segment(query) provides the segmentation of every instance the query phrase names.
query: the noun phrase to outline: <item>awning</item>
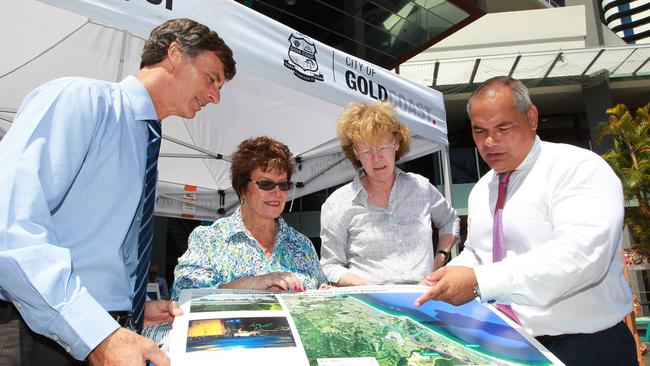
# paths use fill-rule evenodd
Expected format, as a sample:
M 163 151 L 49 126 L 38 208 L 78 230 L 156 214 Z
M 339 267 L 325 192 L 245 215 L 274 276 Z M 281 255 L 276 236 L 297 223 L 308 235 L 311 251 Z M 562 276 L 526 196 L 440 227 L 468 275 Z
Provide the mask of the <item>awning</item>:
M 223 104 L 207 106 L 191 120 L 171 116 L 163 121 L 163 136 L 159 164 L 156 215 L 212 220 L 236 208 L 240 201 L 231 186 L 229 156 L 241 141 L 249 137 L 267 135 L 287 144 L 296 157 L 297 173 L 291 178 L 297 183 L 289 197 L 295 198 L 349 181 L 356 173 L 343 155 L 336 134 L 335 121 L 347 104 L 354 101 L 373 102 L 377 99 L 389 100 L 396 105 L 399 118 L 410 128 L 411 150 L 402 161 L 413 159 L 444 148 L 447 144 L 445 110 L 442 94 L 307 37 L 235 2 L 227 0 L 189 0 L 173 2 L 173 9 L 166 8 L 167 3 L 147 1 L 77 0 L 42 0 L 49 4 L 69 9 L 80 14 L 71 13 L 36 1 L 12 0 L 9 13 L 0 22 L 0 40 L 10 52 L 0 57 L 0 137 L 8 127 L 26 94 L 44 81 L 63 76 L 79 76 L 118 81 L 127 75 L 137 73 L 144 39 L 153 27 L 166 19 L 187 17 L 202 22 L 218 32 L 233 50 L 237 63 L 237 75 L 222 91 Z
M 399 66 L 399 74 L 427 86 L 438 88 L 445 86 L 478 84 L 492 77 L 502 75 L 508 75 L 520 80 L 556 78 L 575 78 L 588 77 L 600 74 L 606 69 L 610 78 L 623 78 L 650 77 L 650 44 L 632 45 L 537 52 L 500 55 L 407 62 Z

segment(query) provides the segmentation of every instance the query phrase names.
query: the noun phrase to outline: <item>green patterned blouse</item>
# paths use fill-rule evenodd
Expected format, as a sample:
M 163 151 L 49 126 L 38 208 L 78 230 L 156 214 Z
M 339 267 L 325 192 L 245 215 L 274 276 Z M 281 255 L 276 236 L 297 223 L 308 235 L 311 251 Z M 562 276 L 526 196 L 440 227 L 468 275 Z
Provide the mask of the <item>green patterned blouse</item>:
M 200 226 L 194 229 L 188 240 L 188 250 L 180 257 L 174 272 L 175 277 L 172 294 L 172 299 L 178 299 L 181 289 L 190 288 L 215 288 L 222 283 L 227 283 L 241 278 L 265 274 L 272 272 L 291 272 L 297 275 L 306 289 L 316 289 L 326 281 L 316 253 L 311 242 L 307 237 L 290 227 L 282 218 L 278 218 L 278 234 L 271 258 L 267 258 L 258 242 L 247 231 L 241 217 L 240 211 L 238 208 L 231 216 L 219 219 L 209 226 Z

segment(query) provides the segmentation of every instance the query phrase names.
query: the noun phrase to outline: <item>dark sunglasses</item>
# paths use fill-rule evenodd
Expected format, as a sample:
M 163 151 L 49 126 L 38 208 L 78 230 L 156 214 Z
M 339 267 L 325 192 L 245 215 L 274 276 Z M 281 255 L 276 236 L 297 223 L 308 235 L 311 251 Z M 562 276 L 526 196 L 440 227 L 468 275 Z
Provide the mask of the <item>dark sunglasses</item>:
M 276 183 L 272 181 L 268 180 L 256 181 L 252 179 L 248 180 L 256 184 L 261 190 L 268 191 L 272 190 L 277 186 L 282 191 L 287 191 L 293 188 L 293 182 L 287 181 Z

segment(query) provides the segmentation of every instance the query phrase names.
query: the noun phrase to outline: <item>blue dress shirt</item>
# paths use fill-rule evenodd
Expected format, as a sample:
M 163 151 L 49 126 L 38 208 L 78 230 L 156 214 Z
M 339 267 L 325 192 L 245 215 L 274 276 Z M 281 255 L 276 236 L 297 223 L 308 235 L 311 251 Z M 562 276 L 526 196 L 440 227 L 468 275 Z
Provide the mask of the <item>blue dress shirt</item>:
M 132 75 L 119 83 L 79 78 L 62 78 L 46 83 L 27 96 L 6 136 L 0 143 L 0 297 L 15 304 L 24 319 L 34 331 L 54 339 L 77 359 L 85 359 L 89 352 L 119 326 L 106 312 L 131 310 L 134 279 L 130 277 L 137 263 L 137 223 L 141 216 L 140 201 L 142 193 L 147 143 L 147 119 L 158 119 L 153 103 L 145 87 Z

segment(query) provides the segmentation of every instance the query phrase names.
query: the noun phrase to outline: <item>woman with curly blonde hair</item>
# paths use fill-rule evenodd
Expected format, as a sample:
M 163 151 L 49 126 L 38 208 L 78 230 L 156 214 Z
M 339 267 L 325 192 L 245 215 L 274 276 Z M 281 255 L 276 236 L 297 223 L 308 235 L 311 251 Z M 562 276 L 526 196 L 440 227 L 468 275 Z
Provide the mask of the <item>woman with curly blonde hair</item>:
M 455 210 L 426 178 L 416 174 L 404 172 L 396 167 L 396 162 L 409 151 L 410 141 L 408 128 L 400 122 L 393 106 L 387 102 L 373 104 L 351 103 L 337 120 L 337 133 L 344 153 L 359 172 L 353 181 L 335 191 L 322 206 L 321 217 L 321 264 L 329 281 L 339 286 L 396 283 L 418 283 L 425 275 L 443 265 L 448 258 L 450 249 L 458 238 L 459 220 Z M 432 222 L 438 229 L 439 235 L 437 255 L 433 253 L 432 232 Z

